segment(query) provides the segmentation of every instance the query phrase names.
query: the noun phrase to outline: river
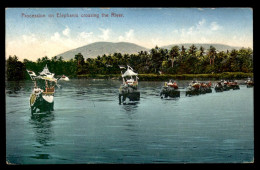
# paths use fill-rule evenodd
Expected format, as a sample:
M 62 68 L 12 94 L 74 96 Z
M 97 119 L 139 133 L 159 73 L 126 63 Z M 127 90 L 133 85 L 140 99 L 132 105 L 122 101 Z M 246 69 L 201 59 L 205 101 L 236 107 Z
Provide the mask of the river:
M 244 85 L 240 85 L 240 90 L 233 90 L 216 93 L 214 89 L 212 93 L 189 97 L 185 95 L 185 89 L 181 89 L 180 98 L 172 99 L 161 99 L 159 95 L 161 87 L 165 82 L 149 82 L 143 81 L 139 82 L 139 88 L 141 95 L 140 101 L 134 104 L 128 105 L 119 104 L 118 91 L 121 82 L 117 80 L 102 80 L 72 79 L 71 81 L 61 83 L 62 87 L 55 90 L 54 109 L 51 113 L 39 113 L 31 115 L 29 104 L 29 98 L 33 85 L 32 81 L 12 82 L 6 82 L 6 161 L 10 164 L 78 164 L 101 163 L 241 163 L 254 161 L 254 88 L 248 88 Z M 189 81 L 177 81 L 181 87 L 185 87 Z

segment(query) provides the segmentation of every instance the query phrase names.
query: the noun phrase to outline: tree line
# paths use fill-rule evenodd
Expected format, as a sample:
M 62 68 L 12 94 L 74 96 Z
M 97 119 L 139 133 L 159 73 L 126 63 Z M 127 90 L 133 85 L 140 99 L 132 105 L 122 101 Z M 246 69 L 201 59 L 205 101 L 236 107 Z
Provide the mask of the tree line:
M 253 73 L 253 50 L 250 48 L 242 48 L 238 50 L 234 49 L 230 51 L 217 51 L 215 47 L 211 46 L 208 50 L 203 47 L 198 48 L 194 45 L 192 45 L 187 49 L 182 46 L 174 46 L 169 50 L 157 46 L 149 51 L 141 51 L 137 54 L 126 54 L 116 53 L 108 55 L 97 56 L 96 58 L 86 58 L 80 53 L 76 54 L 72 59 L 65 61 L 62 56 L 49 58 L 47 56 L 40 58 L 35 62 L 25 59 L 23 61 L 19 61 L 17 56 L 9 56 L 6 60 L 6 74 L 7 80 L 17 80 L 30 79 L 25 69 L 34 71 L 36 74 L 42 71 L 45 65 L 47 64 L 50 71 L 56 75 L 64 75 L 72 77 L 76 77 L 78 75 L 82 75 L 89 74 L 87 75 L 102 74 L 120 74 L 121 72 L 120 65 L 124 66 L 129 65 L 137 72 L 140 74 L 148 74 L 152 73 L 161 74 L 203 74 L 229 72 L 236 72 Z

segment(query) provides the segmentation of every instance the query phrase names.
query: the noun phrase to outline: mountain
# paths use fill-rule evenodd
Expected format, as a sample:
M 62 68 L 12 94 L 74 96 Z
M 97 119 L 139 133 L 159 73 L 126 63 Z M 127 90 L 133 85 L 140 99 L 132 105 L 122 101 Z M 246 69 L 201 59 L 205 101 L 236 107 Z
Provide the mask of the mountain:
M 205 50 L 208 50 L 210 47 L 211 46 L 215 47 L 217 51 L 228 51 L 226 50 L 232 51 L 230 50 L 234 49 L 238 50 L 242 48 L 243 47 L 228 46 L 230 45 L 220 44 L 205 44 L 195 43 L 194 44 L 197 48 L 198 50 L 201 46 L 204 47 Z M 181 49 L 182 45 L 187 49 L 189 49 L 189 48 L 193 43 L 184 43 L 182 44 L 174 44 L 160 47 L 163 48 L 170 50 L 173 46 L 175 46 L 176 45 L 180 47 Z
M 71 50 L 67 51 L 56 56 L 62 56 L 64 60 L 68 60 L 74 58 L 76 54 L 81 53 L 84 57 L 85 58 L 94 58 L 98 56 L 98 55 L 101 56 L 104 54 L 108 55 L 109 54 L 119 53 L 124 54 L 136 54 L 141 51 L 146 51 L 150 50 L 146 48 L 135 44 L 134 43 L 122 42 L 115 43 L 111 42 L 96 42 Z
M 57 56 L 62 56 L 64 60 L 69 60 L 75 57 L 76 54 L 81 53 L 84 57 L 85 58 L 96 58 L 98 55 L 101 56 L 104 54 L 108 55 L 111 54 L 117 53 L 126 54 L 136 54 L 141 51 L 150 51 L 150 49 L 143 47 L 133 43 L 123 42 L 114 43 L 112 42 L 96 42 L 74 49 L 70 50 L 66 52 L 56 55 Z M 229 50 L 230 51 L 233 49 L 239 49 L 242 47 L 238 47 L 221 44 L 203 44 L 195 43 L 194 44 L 199 50 L 200 46 L 205 47 L 205 51 L 208 50 L 211 45 L 215 47 L 217 51 L 225 51 Z M 170 50 L 174 45 L 178 45 L 181 48 L 182 45 L 187 49 L 189 49 L 189 48 L 193 43 L 186 43 L 182 44 L 175 44 L 159 47 L 161 48 L 165 48 Z

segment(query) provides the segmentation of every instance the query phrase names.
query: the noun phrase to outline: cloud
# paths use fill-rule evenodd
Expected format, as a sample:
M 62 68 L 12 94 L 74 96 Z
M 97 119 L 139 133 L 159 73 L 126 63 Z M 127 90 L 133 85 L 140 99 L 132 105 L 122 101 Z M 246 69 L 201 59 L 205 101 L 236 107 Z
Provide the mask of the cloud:
M 79 37 L 85 39 L 91 37 L 93 34 L 93 32 L 81 32 L 80 34 L 79 32 Z
M 118 39 L 120 41 L 135 41 L 134 32 L 134 30 L 132 29 L 128 30 L 130 31 L 125 32 L 124 36 L 119 36 Z
M 196 23 L 197 30 L 198 29 L 204 26 L 206 22 L 206 21 L 207 20 L 203 19 L 199 21 L 197 25 Z
M 232 36 L 222 32 L 224 27 L 217 22 L 215 21 L 208 21 L 204 19 L 202 19 L 189 27 L 176 29 L 176 28 L 172 31 L 173 37 L 171 41 L 172 45 L 174 43 L 216 43 L 225 44 L 233 46 L 237 46 L 252 47 L 253 43 L 252 36 L 244 35 L 238 35 L 234 33 L 234 35 Z
M 54 41 L 60 41 L 60 37 L 61 38 L 59 33 L 57 32 L 56 31 L 52 37 L 51 35 L 51 40 Z
M 67 26 L 67 28 L 60 32 L 54 32 L 51 36 L 45 37 L 36 36 L 35 34 L 25 34 L 15 39 L 11 39 L 7 36 L 6 43 L 6 58 L 10 55 L 17 55 L 21 61 L 25 58 L 35 61 L 36 59 L 44 56 L 48 56 L 50 58 L 54 56 L 69 50 L 82 46 L 86 44 L 95 42 L 100 40 L 99 36 L 94 36 L 94 32 L 85 32 L 87 31 L 80 32 L 73 37 L 69 37 L 70 30 Z M 103 40 L 107 40 L 109 38 L 110 30 L 106 29 L 108 30 L 103 29 L 103 33 L 102 36 Z
M 24 58 L 36 60 L 34 57 L 39 56 L 39 57 L 43 57 L 44 53 L 43 52 L 44 49 L 42 47 L 41 39 L 33 34 L 25 34 L 18 37 L 15 38 L 17 39 L 11 39 L 7 38 L 6 41 L 6 57 L 10 55 L 14 55 L 18 56 L 19 60 L 23 60 Z M 38 55 L 41 54 L 41 56 Z
M 77 41 L 77 38 L 72 39 L 64 36 L 62 36 L 62 33 L 56 32 L 54 34 L 48 37 L 43 37 L 37 36 L 33 34 L 25 34 L 15 39 L 11 39 L 7 38 L 6 42 L 6 57 L 10 55 L 17 55 L 19 58 L 19 60 L 23 60 L 25 58 L 35 61 L 36 59 L 44 56 L 48 56 L 49 58 L 53 57 L 53 56 L 74 48 L 79 47 L 83 41 Z
M 131 29 L 129 31 L 125 33 L 126 35 L 127 40 L 128 39 L 132 39 L 134 35 L 134 31 L 135 30 Z
M 158 46 L 162 46 L 163 41 L 159 38 L 152 38 L 150 42 L 153 48 L 154 47 L 157 45 Z
M 99 28 L 99 29 L 102 33 L 103 34 L 98 36 L 98 37 L 105 41 L 109 39 L 111 31 L 110 29 L 105 29 Z
M 37 40 L 34 34 L 29 34 L 31 35 L 22 35 L 23 42 L 26 44 L 28 44 L 33 43 Z
M 186 32 L 187 35 L 191 35 L 195 32 L 193 31 L 197 31 L 193 28 L 195 27 L 193 26 L 189 28 Z
M 68 37 L 70 33 L 70 28 L 66 26 L 66 28 L 67 29 L 63 30 L 62 34 L 63 32 L 63 36 L 64 35 Z
M 222 27 L 221 26 L 216 23 L 218 22 L 213 22 L 210 24 L 210 28 L 212 31 L 216 31 L 221 29 Z
M 199 34 L 205 33 L 209 32 L 207 30 L 206 24 L 206 20 L 204 19 L 203 19 L 198 22 L 198 23 L 194 25 L 189 27 L 190 28 L 185 28 L 177 29 L 173 30 L 173 33 L 177 35 L 183 37 L 181 38 L 187 37 L 187 38 L 191 36 L 195 36 Z
M 187 28 L 174 29 L 172 32 L 175 36 L 174 35 L 175 40 L 178 39 L 178 42 L 183 43 L 205 43 L 210 42 L 217 38 L 215 37 L 218 33 L 218 31 L 222 29 L 222 25 L 221 27 L 216 21 L 210 22 L 207 21 L 203 18 L 198 21 L 198 22 L 191 26 Z
M 45 46 L 51 47 L 50 46 L 49 44 L 48 46 L 48 43 L 55 47 L 54 49 L 55 49 L 54 51 L 60 50 L 62 52 L 66 51 L 64 50 L 69 50 L 69 49 L 78 47 L 78 46 L 80 42 L 76 39 L 78 38 L 73 38 L 73 39 L 68 36 L 63 36 L 60 35 L 62 34 L 58 32 L 55 32 L 54 35 L 51 36 L 50 40 L 46 39 L 42 40 Z M 64 31 L 65 33 L 65 35 L 69 35 L 69 34 L 66 30 L 68 29 L 66 28 L 62 33 L 64 35 Z M 56 54 L 51 54 L 54 55 Z
M 253 47 L 253 36 L 243 35 L 239 34 L 241 35 L 236 36 L 238 35 L 234 35 L 230 41 L 231 42 L 233 42 L 229 44 L 235 46 L 242 46 L 247 48 L 248 47 L 254 48 Z
M 93 32 L 82 32 L 78 33 L 78 37 L 77 35 L 75 42 L 76 40 L 79 45 L 80 46 L 91 43 L 99 40 L 98 39 L 96 36 L 94 36 Z

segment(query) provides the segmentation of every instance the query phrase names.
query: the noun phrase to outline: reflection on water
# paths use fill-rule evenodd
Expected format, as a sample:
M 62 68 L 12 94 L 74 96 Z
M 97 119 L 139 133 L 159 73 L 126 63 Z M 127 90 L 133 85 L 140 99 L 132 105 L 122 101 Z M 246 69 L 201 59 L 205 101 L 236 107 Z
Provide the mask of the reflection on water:
M 7 81 L 6 80 L 5 85 L 6 94 L 17 94 L 31 91 L 33 86 L 33 83 L 30 81 Z
M 40 153 L 45 150 L 47 149 L 45 148 L 51 147 L 55 146 L 54 145 L 52 141 L 54 140 L 54 132 L 52 126 L 52 121 L 54 121 L 54 114 L 50 112 L 43 112 L 43 113 L 31 115 L 30 123 L 32 126 L 36 143 L 32 145 L 35 149 L 35 151 L 33 155 L 29 156 L 29 158 L 39 160 L 52 159 L 52 156 L 48 153 Z
M 174 98 L 167 96 L 169 97 L 163 98 L 160 99 L 164 100 L 172 100 L 176 102 L 180 100 L 180 97 L 176 97 Z
M 141 103 L 139 102 L 127 102 L 129 103 L 124 103 L 123 105 L 123 109 L 128 113 L 135 113 L 137 109 L 139 104 Z
M 37 159 L 51 159 L 52 157 L 48 154 L 37 154 L 34 156 L 30 156 L 30 158 Z
M 48 146 L 50 141 L 53 140 L 53 134 L 52 123 L 51 123 L 54 119 L 54 114 L 46 112 L 47 113 L 36 114 L 32 114 L 30 122 L 32 126 L 33 124 L 33 128 L 35 135 L 36 141 L 40 144 L 42 145 L 40 146 L 37 145 L 37 147 L 46 146 Z
M 12 82 L 6 82 L 6 93 L 9 94 L 18 94 L 22 87 L 22 83 L 19 81 L 16 81 Z

